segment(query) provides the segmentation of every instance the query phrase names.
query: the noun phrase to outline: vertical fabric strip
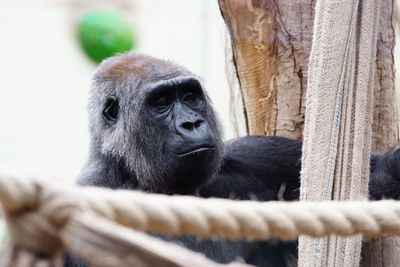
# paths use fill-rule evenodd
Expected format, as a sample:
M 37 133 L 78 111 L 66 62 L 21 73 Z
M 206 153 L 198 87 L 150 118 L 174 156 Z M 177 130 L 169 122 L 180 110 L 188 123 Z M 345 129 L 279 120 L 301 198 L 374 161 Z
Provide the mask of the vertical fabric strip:
M 356 1 L 340 0 L 319 0 L 316 5 L 313 42 L 309 64 L 309 75 L 306 104 L 306 114 L 303 149 L 300 196 L 301 200 L 319 201 L 324 200 L 354 200 L 367 198 L 368 189 L 369 159 L 371 139 L 372 105 L 374 74 L 373 62 L 375 61 L 376 46 L 377 19 L 379 12 L 379 1 L 371 0 Z M 315 239 L 301 237 L 299 241 L 299 266 L 359 266 L 361 243 L 361 237 L 344 238 L 334 237 Z

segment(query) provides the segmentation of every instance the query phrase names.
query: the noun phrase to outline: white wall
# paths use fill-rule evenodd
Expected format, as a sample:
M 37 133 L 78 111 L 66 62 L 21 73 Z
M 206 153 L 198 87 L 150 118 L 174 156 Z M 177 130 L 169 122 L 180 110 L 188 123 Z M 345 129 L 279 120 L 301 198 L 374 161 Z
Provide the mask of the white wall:
M 78 17 L 88 6 L 95 6 L 98 1 L 93 0 L 86 2 L 84 7 L 80 1 L 18 0 L 0 0 L 0 76 L 2 82 L 0 86 L 0 167 L 9 167 L 41 172 L 61 178 L 74 178 L 86 158 L 88 138 L 86 107 L 87 93 L 91 75 L 95 67 L 81 51 L 75 38 L 75 24 Z M 224 72 L 224 26 L 217 5 L 217 1 L 191 0 L 131 0 L 127 1 L 108 1 L 114 5 L 122 3 L 124 7 L 123 11 L 131 22 L 137 38 L 138 50 L 155 56 L 170 59 L 185 66 L 204 77 L 212 98 L 223 122 L 227 138 L 232 136 L 229 121 L 228 89 Z

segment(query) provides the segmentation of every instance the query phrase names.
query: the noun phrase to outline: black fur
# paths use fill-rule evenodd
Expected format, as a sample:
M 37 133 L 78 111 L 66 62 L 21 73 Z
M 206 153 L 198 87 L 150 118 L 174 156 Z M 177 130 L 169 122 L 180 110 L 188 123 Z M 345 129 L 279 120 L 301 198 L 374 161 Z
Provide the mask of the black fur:
M 397 149 L 382 155 L 375 154 L 371 155 L 371 171 L 369 183 L 369 190 L 370 198 L 374 200 L 379 200 L 383 198 L 400 199 L 400 149 Z
M 301 142 L 281 137 L 247 136 L 230 141 L 225 144 L 225 149 L 220 170 L 209 182 L 200 188 L 199 195 L 203 197 L 214 197 L 243 199 L 253 199 L 262 201 L 277 200 L 291 200 L 298 199 L 299 195 L 299 174 L 301 167 Z
M 183 68 L 171 63 L 142 55 L 131 53 L 114 57 L 102 63 L 94 78 L 89 105 L 91 140 L 89 158 L 78 179 L 79 184 L 105 187 L 115 189 L 133 189 L 166 194 L 191 194 L 203 197 L 212 197 L 256 200 L 260 201 L 279 200 L 296 200 L 299 196 L 299 174 L 301 167 L 301 142 L 279 137 L 251 136 L 239 138 L 223 144 L 221 140 L 221 131 L 210 101 L 198 77 Z M 219 262 L 229 262 L 242 257 L 246 262 L 260 266 L 296 266 L 297 252 L 297 243 L 272 240 L 261 242 L 253 242 L 245 240 L 229 241 L 218 238 L 200 240 L 191 236 L 172 238 L 159 235 L 163 239 L 181 244 L 193 250 L 202 252 L 208 257 Z M 398 169 L 400 165 L 400 152 L 397 150 L 384 155 L 372 154 L 371 161 L 370 195 L 373 199 L 388 198 L 399 198 L 400 186 Z M 65 266 L 83 266 L 79 260 L 67 255 Z

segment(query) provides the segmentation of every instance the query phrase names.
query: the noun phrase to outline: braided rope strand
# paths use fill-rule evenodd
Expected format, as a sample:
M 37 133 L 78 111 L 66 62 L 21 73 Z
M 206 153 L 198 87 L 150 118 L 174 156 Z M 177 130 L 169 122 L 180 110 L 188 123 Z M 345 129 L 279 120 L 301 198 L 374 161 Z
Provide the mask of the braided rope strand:
M 188 196 L 170 196 L 132 191 L 72 186 L 64 187 L 49 184 L 35 178 L 10 176 L 0 174 L 0 200 L 5 210 L 14 240 L 31 248 L 40 244 L 45 252 L 57 248 L 58 234 L 71 218 L 85 212 L 92 212 L 128 227 L 147 232 L 156 232 L 169 235 L 190 234 L 202 237 L 218 235 L 231 239 L 246 238 L 256 239 L 279 238 L 287 240 L 296 238 L 300 235 L 319 237 L 334 234 L 344 236 L 362 234 L 368 237 L 375 237 L 388 234 L 400 236 L 400 202 L 391 200 L 371 202 L 367 201 L 341 202 L 272 202 L 238 201 L 222 199 L 204 199 Z

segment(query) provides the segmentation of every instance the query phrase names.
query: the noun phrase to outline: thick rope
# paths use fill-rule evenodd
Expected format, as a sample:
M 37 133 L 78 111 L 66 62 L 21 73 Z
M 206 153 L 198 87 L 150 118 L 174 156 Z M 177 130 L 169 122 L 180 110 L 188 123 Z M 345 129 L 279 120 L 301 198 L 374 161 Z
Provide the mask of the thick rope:
M 389 234 L 400 235 L 400 202 L 390 201 L 369 202 L 365 201 L 349 202 L 271 202 L 237 201 L 222 199 L 204 199 L 186 196 L 170 196 L 122 190 L 118 191 L 96 188 L 81 188 L 74 186 L 67 187 L 52 186 L 32 178 L 13 177 L 8 175 L 0 175 L 0 196 L 13 238 L 17 244 L 44 253 L 53 253 L 61 247 L 59 233 L 75 215 L 90 211 L 126 226 L 146 232 L 157 232 L 169 235 L 190 234 L 202 237 L 218 235 L 231 239 L 244 238 L 265 239 L 274 237 L 284 239 L 295 239 L 301 234 L 318 237 L 334 234 L 345 236 L 360 234 L 371 237 Z

